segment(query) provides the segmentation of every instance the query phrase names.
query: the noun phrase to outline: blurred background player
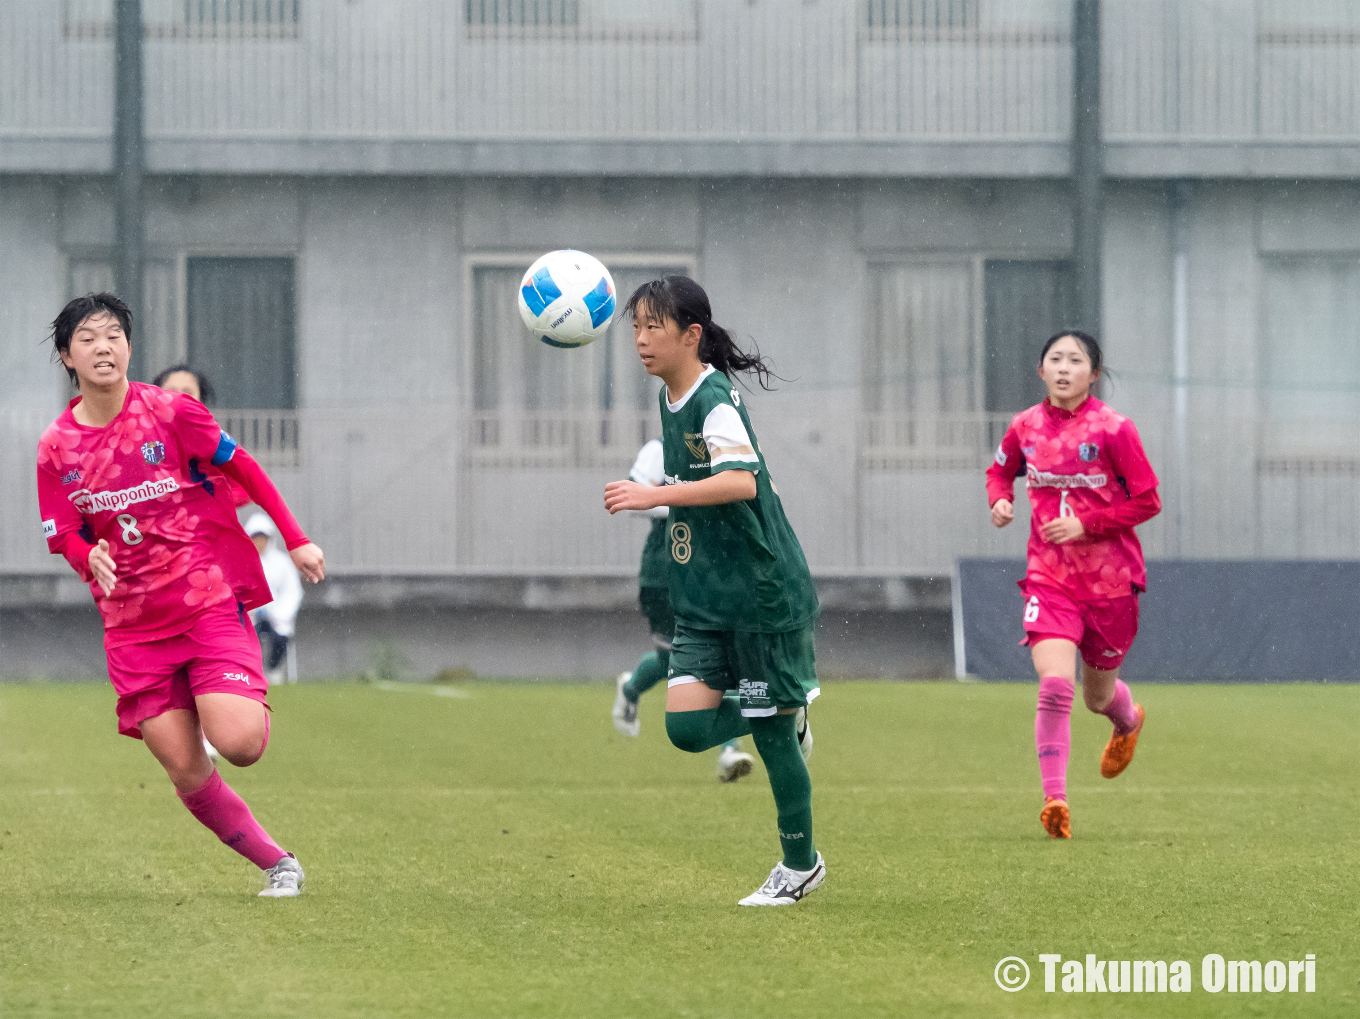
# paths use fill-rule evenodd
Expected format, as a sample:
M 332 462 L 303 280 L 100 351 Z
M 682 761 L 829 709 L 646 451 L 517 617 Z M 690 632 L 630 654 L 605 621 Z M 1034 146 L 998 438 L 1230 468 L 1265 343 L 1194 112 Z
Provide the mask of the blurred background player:
M 190 396 L 207 406 L 214 402 L 215 395 L 212 385 L 203 374 L 185 363 L 180 363 L 164 369 L 153 379 L 152 384 L 171 392 L 179 392 Z
M 770 374 L 761 356 L 742 353 L 727 331 L 713 322 L 709 298 L 698 284 L 685 276 L 669 275 L 638 287 L 628 302 L 636 348 L 647 372 L 662 379 L 661 406 L 665 484 L 657 487 L 626 480 L 607 484 L 604 503 L 610 513 L 670 506 L 667 535 L 669 592 L 676 621 L 669 669 L 666 722 L 670 741 L 680 749 L 698 753 L 750 732 L 768 774 L 777 810 L 777 826 L 783 857 L 760 888 L 739 902 L 749 906 L 792 905 L 823 883 L 826 866 L 812 839 L 811 784 L 806 762 L 813 746 L 806 707 L 820 692 L 815 669 L 814 636 L 818 602 L 802 549 L 785 515 L 731 375 L 752 371 L 765 386 Z
M 615 726 L 624 735 L 635 737 L 639 734 L 638 703 L 641 696 L 667 675 L 675 620 L 670 604 L 668 581 L 669 552 L 666 546 L 668 507 L 661 505 L 641 513 L 652 521 L 642 554 L 639 577 L 639 605 L 648 622 L 655 649 L 642 656 L 634 670 L 618 676 L 612 715 Z M 654 438 L 643 445 L 628 476 L 636 483 L 655 487 L 665 483 L 663 443 Z M 734 738 L 721 747 L 717 762 L 718 777 L 724 782 L 731 782 L 751 773 L 754 758 L 740 749 L 740 741 Z
M 1138 596 L 1147 587 L 1142 548 L 1133 528 L 1159 513 L 1158 483 L 1133 422 L 1090 395 L 1090 389 L 1102 372 L 1102 353 L 1096 339 L 1079 331 L 1065 331 L 1050 337 L 1041 350 L 1038 371 L 1049 392 L 1045 401 L 1015 415 L 986 474 L 992 523 L 1000 529 L 1013 521 L 1013 480 L 1025 475 L 1032 513 L 1026 576 L 1020 584 L 1024 597 L 1023 626 L 1040 684 L 1034 732 L 1045 798 L 1040 820 L 1051 838 L 1071 838 L 1066 778 L 1071 739 L 1070 720 L 1078 651 L 1081 657 L 1083 697 L 1089 710 L 1109 717 L 1114 730 L 1101 758 L 1101 775 L 1113 779 L 1130 764 L 1145 716 L 1117 672 L 1138 631 Z
M 168 391 L 185 394 L 209 407 L 214 402 L 215 393 L 210 381 L 203 373 L 184 363 L 180 363 L 165 369 L 156 376 L 152 384 Z M 250 504 L 250 498 L 237 487 L 221 472 L 210 466 L 204 469 L 215 484 L 221 484 L 229 495 L 234 505 L 238 507 Z
M 215 394 L 211 383 L 205 375 L 185 363 L 180 363 L 162 370 L 151 383 L 169 392 L 177 392 L 191 397 L 207 406 L 214 401 Z M 249 498 L 232 484 L 219 470 L 209 466 L 204 468 L 214 484 L 223 486 L 224 491 L 229 493 L 233 505 L 238 507 L 249 504 Z M 204 750 L 215 764 L 221 758 L 217 750 L 205 736 L 203 740 Z
M 271 686 L 284 682 L 286 662 L 295 630 L 295 621 L 304 597 L 303 587 L 297 570 L 287 552 L 276 544 L 277 529 L 266 514 L 257 511 L 246 521 L 245 530 L 259 552 L 262 566 L 273 600 L 255 609 L 251 613 L 260 642 L 266 675 Z
M 324 577 L 324 555 L 303 533 L 268 476 L 194 398 L 127 379 L 133 315 L 113 294 L 99 293 L 71 300 L 52 323 L 52 344 L 80 394 L 43 434 L 38 444 L 37 483 L 43 530 L 50 552 L 63 555 L 89 586 L 104 623 L 108 675 L 116 691 L 119 732 L 142 740 L 165 769 L 185 807 L 221 841 L 262 869 L 267 897 L 292 897 L 304 890 L 304 874 L 295 856 L 279 847 L 220 776 L 203 747 L 205 735 L 237 767 L 247 767 L 262 757 L 269 737 L 267 690 L 259 648 L 245 611 L 269 601 L 269 591 L 257 553 L 238 522 L 233 503 L 202 468 L 216 466 L 272 516 L 286 537 L 298 569 L 313 583 Z

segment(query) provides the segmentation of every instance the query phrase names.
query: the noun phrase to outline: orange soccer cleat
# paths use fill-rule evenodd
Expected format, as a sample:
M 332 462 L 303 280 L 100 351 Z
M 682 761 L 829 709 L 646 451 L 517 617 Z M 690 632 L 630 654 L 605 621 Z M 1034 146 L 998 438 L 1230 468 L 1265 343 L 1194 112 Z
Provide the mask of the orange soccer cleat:
M 1044 808 L 1041 812 L 1040 819 L 1042 825 L 1052 839 L 1071 839 L 1069 806 L 1065 800 L 1055 797 L 1047 797 Z
M 1134 704 L 1138 717 L 1138 723 L 1134 729 L 1123 735 L 1113 734 L 1102 754 L 1100 771 L 1103 777 L 1111 779 L 1121 774 L 1132 761 L 1138 739 L 1144 724 L 1145 714 L 1140 704 Z

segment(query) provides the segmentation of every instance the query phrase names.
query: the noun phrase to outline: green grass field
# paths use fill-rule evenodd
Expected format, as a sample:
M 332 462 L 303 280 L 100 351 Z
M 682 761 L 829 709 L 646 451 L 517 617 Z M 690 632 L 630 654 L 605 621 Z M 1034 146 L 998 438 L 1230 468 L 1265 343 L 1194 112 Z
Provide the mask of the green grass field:
M 298 900 L 257 900 L 258 874 L 191 819 L 142 745 L 116 735 L 108 685 L 0 686 L 0 1016 L 11 1017 L 762 1016 L 1339 1016 L 1360 1014 L 1360 855 L 1357 834 L 1359 688 L 1339 686 L 1144 686 L 1136 691 L 1150 715 L 1134 766 L 1112 783 L 1097 774 L 1108 723 L 1077 710 L 1071 776 L 1074 840 L 1056 844 L 1042 835 L 1032 733 L 1034 689 L 1029 685 L 829 684 L 813 715 L 815 840 L 829 862 L 827 884 L 797 908 L 738 909 L 776 860 L 772 802 L 762 769 L 731 788 L 713 779 L 711 754 L 686 756 L 665 741 L 660 690 L 645 698 L 641 738 L 618 737 L 608 720 L 612 686 L 478 683 L 445 688 L 312 685 L 276 691 L 272 746 L 255 768 L 222 770 L 278 841 L 297 852 L 308 871 L 308 892 Z M 1191 962 L 1192 994 L 1045 994 L 1038 953 Z M 1317 959 L 1316 994 L 1211 994 L 1200 987 L 1200 959 L 1212 951 L 1233 959 Z M 992 969 L 1008 955 L 1026 958 L 1035 976 L 1018 994 L 998 990 Z

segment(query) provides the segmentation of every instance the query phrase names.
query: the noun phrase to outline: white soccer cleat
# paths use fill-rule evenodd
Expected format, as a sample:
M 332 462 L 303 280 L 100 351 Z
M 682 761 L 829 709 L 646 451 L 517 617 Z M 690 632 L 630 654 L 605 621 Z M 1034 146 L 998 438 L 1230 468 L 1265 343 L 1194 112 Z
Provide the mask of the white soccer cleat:
M 785 867 L 782 862 L 775 866 L 766 882 L 757 891 L 738 902 L 743 906 L 779 906 L 795 904 L 822 884 L 825 878 L 826 870 L 822 854 L 818 852 L 814 868 L 808 871 L 796 871 Z
M 262 871 L 265 883 L 264 889 L 259 893 L 259 897 L 297 897 L 305 888 L 305 875 L 296 858 L 290 853 L 283 858 L 272 868 Z
M 754 759 L 752 755 L 731 746 L 724 746 L 717 757 L 717 771 L 720 781 L 727 783 L 733 782 L 751 773 L 753 769 Z
M 805 763 L 810 761 L 813 749 L 813 738 L 808 720 L 807 707 L 800 707 L 795 714 L 795 719 L 799 748 Z
M 209 741 L 205 736 L 202 742 L 205 751 L 211 761 L 216 765 L 219 761 L 219 754 L 217 750 Z
M 624 692 L 624 686 L 632 677 L 632 672 L 623 672 L 616 679 L 616 696 L 613 707 L 612 715 L 615 728 L 622 734 L 632 737 L 638 737 L 640 729 L 640 722 L 638 718 L 638 706 L 637 702 L 629 700 Z

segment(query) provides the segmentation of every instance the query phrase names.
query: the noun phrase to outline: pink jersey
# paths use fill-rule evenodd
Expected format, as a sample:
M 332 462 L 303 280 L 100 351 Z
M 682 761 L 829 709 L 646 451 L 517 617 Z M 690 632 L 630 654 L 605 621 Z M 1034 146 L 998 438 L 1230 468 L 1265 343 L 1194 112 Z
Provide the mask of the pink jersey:
M 1013 498 L 1013 478 L 1025 475 L 1033 517 L 1028 545 L 1027 581 L 1056 586 L 1078 602 L 1114 598 L 1143 591 L 1147 583 L 1142 548 L 1132 526 L 1159 512 L 1157 478 L 1147 458 L 1134 423 L 1095 398 L 1089 398 L 1072 413 L 1055 407 L 1047 400 L 1014 416 L 986 476 L 989 502 Z M 1079 540 L 1058 545 L 1042 538 L 1041 526 L 1059 516 L 1080 518 L 1087 534 Z
M 87 580 L 91 579 L 81 553 L 101 539 L 107 540 L 118 570 L 114 593 L 106 597 L 96 582 L 89 585 L 104 621 L 107 648 L 157 640 L 187 632 L 201 613 L 224 604 L 242 602 L 248 610 L 271 600 L 257 552 L 236 519 L 233 490 L 213 483 L 208 469 L 228 463 L 237 452 L 236 444 L 196 399 L 132 381 L 122 411 L 106 428 L 81 426 L 71 413 L 77 398 L 44 433 L 39 442 L 37 471 L 39 502 L 44 533 L 52 553 L 69 553 L 68 542 L 81 539 L 72 562 Z

